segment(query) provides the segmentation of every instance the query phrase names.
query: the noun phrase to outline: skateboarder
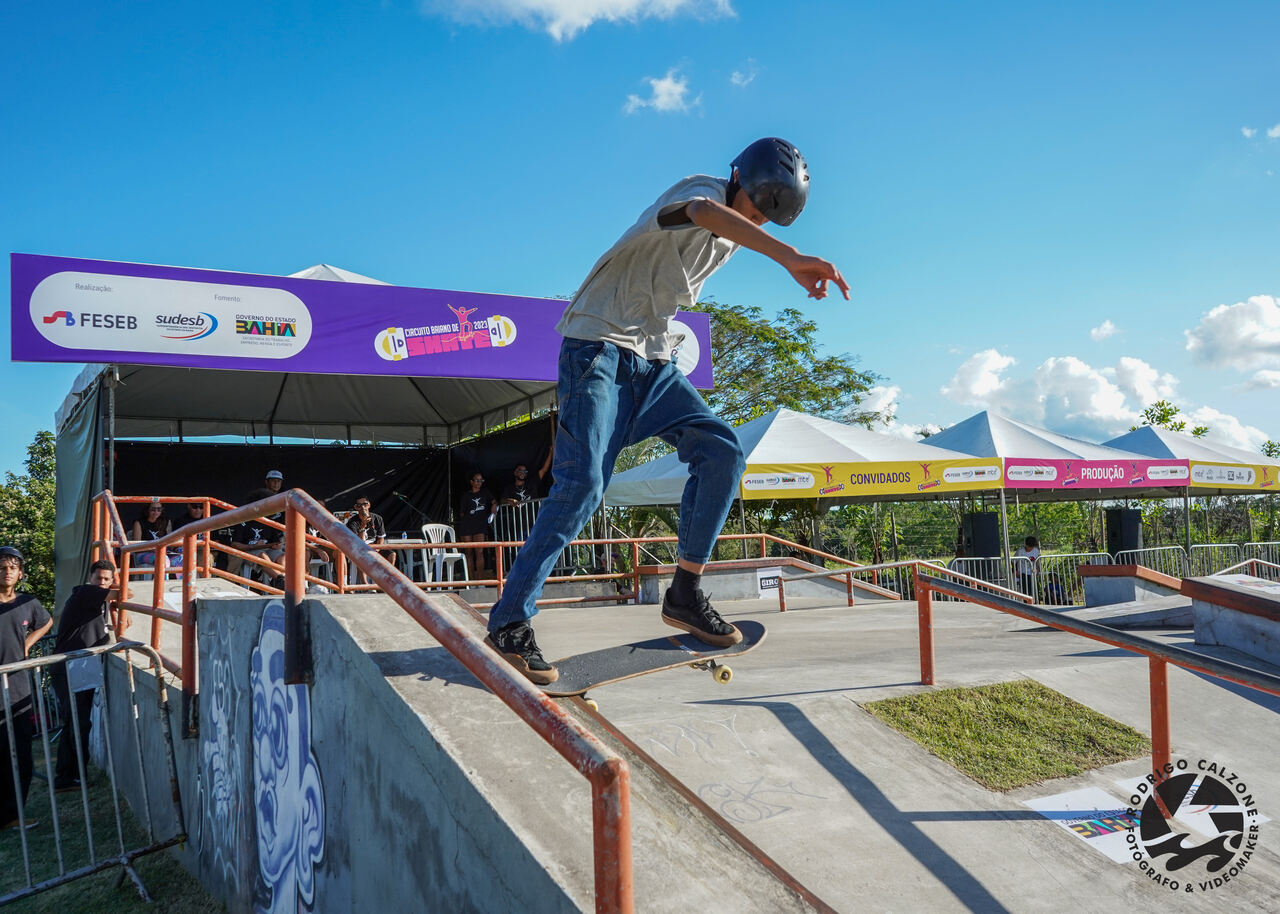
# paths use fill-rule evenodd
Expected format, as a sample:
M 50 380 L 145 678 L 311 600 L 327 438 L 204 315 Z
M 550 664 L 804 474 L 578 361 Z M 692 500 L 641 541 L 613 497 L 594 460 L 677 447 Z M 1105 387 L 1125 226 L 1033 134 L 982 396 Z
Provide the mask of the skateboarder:
M 670 332 L 669 322 L 678 309 L 696 304 L 704 281 L 742 245 L 777 261 L 814 299 L 824 299 L 832 282 L 848 300 L 848 286 L 833 263 L 801 253 L 759 228 L 767 221 L 788 227 L 808 201 L 809 177 L 805 160 L 793 145 L 776 137 L 752 142 L 732 163 L 729 179 L 698 175 L 683 179 L 664 192 L 593 266 L 555 329 L 563 335 L 558 368 L 559 422 L 552 485 L 526 542 L 513 562 L 502 596 L 489 615 L 487 642 L 536 684 L 553 683 L 559 674 L 542 656 L 529 621 L 537 611 L 535 602 L 561 550 L 581 529 L 598 504 L 621 448 L 655 436 L 673 446 L 690 471 L 679 511 L 678 568 L 662 603 L 662 620 L 718 647 L 738 643 L 742 634 L 720 617 L 700 588 L 700 578 L 746 467 L 735 430 L 713 414 L 670 356 L 681 337 Z

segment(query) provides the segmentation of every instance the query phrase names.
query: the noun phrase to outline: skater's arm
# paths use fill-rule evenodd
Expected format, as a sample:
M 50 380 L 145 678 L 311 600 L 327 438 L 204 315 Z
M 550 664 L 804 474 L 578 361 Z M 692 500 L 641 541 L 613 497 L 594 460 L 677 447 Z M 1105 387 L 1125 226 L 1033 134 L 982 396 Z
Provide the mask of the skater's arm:
M 801 254 L 797 249 L 778 240 L 736 210 L 708 199 L 698 199 L 689 203 L 685 209 L 691 222 L 717 235 L 771 258 L 784 267 L 812 298 L 819 299 L 826 297 L 828 282 L 834 282 L 848 301 L 848 285 L 834 265 L 820 258 Z

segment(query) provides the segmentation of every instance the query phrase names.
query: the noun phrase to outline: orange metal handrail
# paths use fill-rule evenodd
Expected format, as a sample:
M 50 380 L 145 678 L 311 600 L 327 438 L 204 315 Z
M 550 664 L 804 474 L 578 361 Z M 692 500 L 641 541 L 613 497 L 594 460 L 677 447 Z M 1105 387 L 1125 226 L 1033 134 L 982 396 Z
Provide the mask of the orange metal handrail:
M 183 662 L 179 669 L 185 701 L 195 696 L 195 620 L 192 610 L 191 578 L 197 566 L 193 548 L 197 535 L 272 513 L 285 512 L 284 562 L 287 652 L 295 677 L 299 674 L 298 639 L 306 574 L 306 524 L 307 520 L 386 593 L 585 777 L 592 785 L 596 908 L 598 912 L 633 912 L 634 903 L 630 818 L 630 767 L 470 631 L 432 606 L 422 591 L 306 493 L 295 489 L 185 525 L 154 541 L 130 544 L 123 535 L 109 490 L 95 496 L 94 539 L 99 541 L 105 508 L 115 519 L 115 544 L 120 554 L 121 590 L 117 607 L 119 617 L 132 608 L 143 612 L 145 605 L 129 601 L 129 565 L 132 554 L 154 550 L 156 563 L 151 606 L 144 609 L 153 617 L 152 642 L 159 644 L 159 627 L 165 618 L 183 625 Z M 166 546 L 184 542 L 182 614 L 162 608 Z
M 934 666 L 932 612 L 932 592 L 936 592 L 1146 656 L 1149 663 L 1149 695 L 1152 748 L 1152 773 L 1158 783 L 1172 772 L 1167 668 L 1170 664 L 1272 695 L 1280 695 L 1280 677 L 1142 637 L 1097 623 L 1072 618 L 1053 611 L 1019 603 L 1011 599 L 972 587 L 947 581 L 921 570 L 923 563 L 916 568 L 915 579 L 919 618 L 921 684 L 934 685 Z

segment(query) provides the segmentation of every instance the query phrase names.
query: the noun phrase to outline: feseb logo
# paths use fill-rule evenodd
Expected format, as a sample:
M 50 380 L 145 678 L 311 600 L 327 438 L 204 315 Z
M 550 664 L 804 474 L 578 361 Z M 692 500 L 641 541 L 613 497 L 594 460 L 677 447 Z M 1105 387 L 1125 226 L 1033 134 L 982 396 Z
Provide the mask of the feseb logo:
M 66 327 L 75 326 L 100 329 L 137 330 L 137 317 L 133 315 L 115 314 L 95 312 L 80 312 L 74 313 L 63 310 L 41 317 L 44 324 L 54 324 L 60 320 L 64 321 Z

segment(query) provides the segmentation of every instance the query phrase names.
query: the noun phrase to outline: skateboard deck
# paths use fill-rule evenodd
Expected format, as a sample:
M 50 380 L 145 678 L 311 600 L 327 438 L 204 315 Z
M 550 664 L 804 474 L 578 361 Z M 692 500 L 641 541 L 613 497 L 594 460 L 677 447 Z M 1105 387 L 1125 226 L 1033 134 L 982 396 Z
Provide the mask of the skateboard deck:
M 732 675 L 731 669 L 723 664 L 723 660 L 749 651 L 763 641 L 766 631 L 762 624 L 751 620 L 735 624 L 744 637 L 740 643 L 726 647 L 715 647 L 689 634 L 672 630 L 672 635 L 644 641 L 610 647 L 553 661 L 559 672 L 557 681 L 541 687 L 549 696 L 567 697 L 585 694 L 591 688 L 646 674 L 688 665 L 709 670 L 720 683 L 728 682 Z

